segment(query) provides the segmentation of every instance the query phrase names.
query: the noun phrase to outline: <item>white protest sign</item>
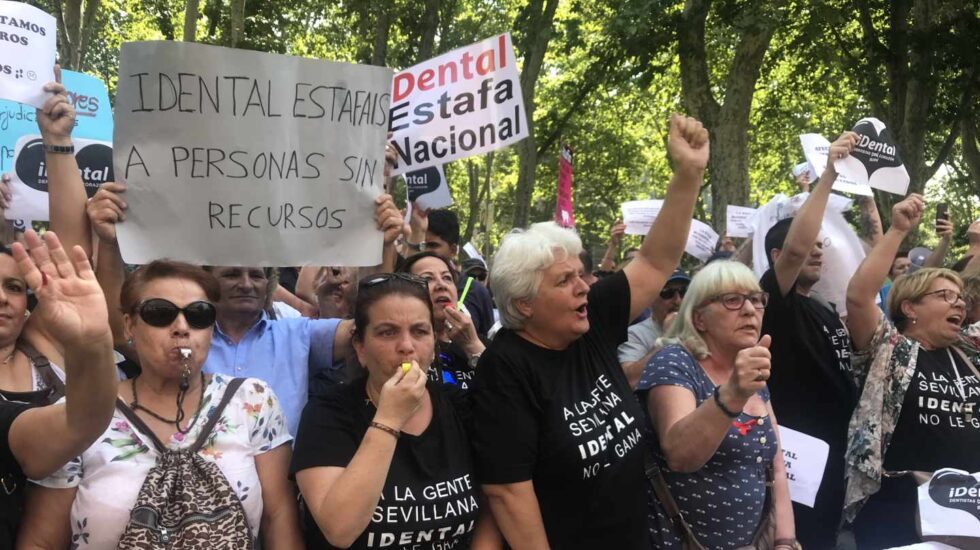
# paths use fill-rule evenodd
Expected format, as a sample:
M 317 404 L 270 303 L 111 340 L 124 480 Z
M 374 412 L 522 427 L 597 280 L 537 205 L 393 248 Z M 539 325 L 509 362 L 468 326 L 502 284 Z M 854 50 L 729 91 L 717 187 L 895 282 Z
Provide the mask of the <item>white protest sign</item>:
M 414 202 L 420 209 L 425 210 L 441 208 L 453 205 L 453 201 L 443 169 L 441 165 L 437 165 L 404 174 L 409 202 Z
M 807 178 L 807 183 L 812 183 L 818 179 L 818 176 L 811 163 L 808 161 L 797 164 L 794 168 L 792 172 L 794 179 L 805 173 Z
M 529 136 L 518 72 L 510 34 L 506 33 L 452 51 L 421 63 L 398 73 L 391 84 L 391 121 L 392 141 L 397 153 L 394 175 L 488 152 L 514 143 Z
M 374 198 L 382 192 L 391 70 L 379 67 L 347 64 L 181 42 L 141 42 L 122 45 L 115 111 L 114 154 L 116 176 L 127 181 L 128 219 L 118 227 L 122 255 L 127 262 L 141 264 L 163 256 L 199 264 L 261 266 L 312 265 L 364 266 L 381 263 L 382 234 L 374 225 Z
M 799 136 L 804 153 L 815 176 L 823 173 L 826 167 L 831 143 L 825 138 L 818 134 L 804 134 Z M 872 197 L 872 188 L 865 183 L 861 183 L 842 173 L 839 173 L 832 188 L 837 191 Z M 811 182 L 818 178 L 814 177 Z
M 56 46 L 56 22 L 54 17 L 35 7 L 23 2 L 0 0 L 0 98 L 28 104 L 38 108 L 42 107 L 49 94 L 43 91 L 44 84 L 55 81 L 54 69 Z
M 822 440 L 784 426 L 779 426 L 780 443 L 782 450 L 788 480 L 791 499 L 796 502 L 812 508 L 822 481 L 829 453 L 829 445 Z
M 465 251 L 469 258 L 479 259 L 484 261 L 486 263 L 484 259 L 475 246 L 470 242 L 469 242 L 464 245 L 463 250 Z
M 621 205 L 622 219 L 626 226 L 625 234 L 646 235 L 660 211 L 664 201 L 652 199 L 652 200 L 627 201 Z M 704 262 L 712 255 L 719 236 L 710 226 L 698 220 L 692 220 L 685 251 Z
M 980 473 L 972 473 L 952 468 L 943 468 L 933 473 L 929 481 L 920 485 L 917 490 L 921 537 L 925 540 L 935 539 L 951 541 L 948 537 L 969 537 L 974 541 L 980 537 Z M 975 544 L 967 547 L 976 548 Z
M 16 142 L 10 185 L 12 197 L 10 206 L 4 213 L 6 219 L 17 219 L 47 221 L 49 217 L 48 180 L 45 154 L 41 135 L 25 135 Z M 115 180 L 113 170 L 112 146 L 109 142 L 76 138 L 71 138 L 75 149 L 75 157 L 86 192 L 89 197 L 93 196 L 101 184 Z
M 890 132 L 882 122 L 875 118 L 865 118 L 858 121 L 852 130 L 860 136 L 858 142 L 847 158 L 834 160 L 836 169 L 839 174 L 849 178 L 859 184 L 865 184 L 877 189 L 900 195 L 906 194 L 911 179 L 901 159 L 896 142 Z
M 745 238 L 750 236 L 752 232 L 752 228 L 749 221 L 755 213 L 757 209 L 747 207 L 732 205 L 726 205 L 726 235 L 735 238 Z

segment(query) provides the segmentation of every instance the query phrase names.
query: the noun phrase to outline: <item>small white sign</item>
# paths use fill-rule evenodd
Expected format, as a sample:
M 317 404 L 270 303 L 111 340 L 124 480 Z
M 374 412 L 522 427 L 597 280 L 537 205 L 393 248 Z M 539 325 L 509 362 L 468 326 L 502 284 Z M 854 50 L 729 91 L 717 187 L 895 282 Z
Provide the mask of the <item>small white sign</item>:
M 405 179 L 409 202 L 413 202 L 424 211 L 451 206 L 453 201 L 443 169 L 442 165 L 436 165 L 416 171 L 410 172 L 403 175 Z
M 692 219 L 691 226 L 687 242 L 685 248 L 685 252 L 694 256 L 703 262 L 707 261 L 714 252 L 719 236 L 709 225 L 696 219 Z
M 831 143 L 825 138 L 818 134 L 804 134 L 799 136 L 803 150 L 811 169 L 815 175 L 822 174 L 826 167 Z M 844 173 L 838 172 L 838 176 L 832 188 L 837 191 L 865 196 L 872 196 L 871 187 L 865 183 L 861 183 Z
M 753 229 L 750 220 L 756 212 L 755 208 L 732 205 L 727 205 L 726 210 L 726 216 L 727 220 L 726 227 L 726 236 L 736 238 L 745 238 L 750 237 Z
M 663 200 L 642 200 L 640 201 L 629 201 L 621 205 L 623 223 L 626 225 L 625 233 L 635 235 L 647 235 L 663 204 Z M 719 237 L 717 233 L 708 225 L 698 220 L 693 220 L 684 251 L 702 261 L 706 261 L 713 253 Z
M 49 94 L 43 91 L 44 84 L 55 81 L 54 70 L 56 46 L 56 22 L 54 17 L 35 7 L 19 1 L 0 0 L 0 20 L 4 23 L 0 28 L 0 99 L 7 99 L 41 108 Z
M 463 248 L 469 258 L 480 259 L 486 263 L 484 259 L 475 246 L 471 242 L 467 242 Z
M 829 445 L 822 440 L 784 426 L 779 426 L 780 440 L 788 480 L 791 499 L 796 502 L 812 508 L 823 478 L 825 468 L 829 453 Z

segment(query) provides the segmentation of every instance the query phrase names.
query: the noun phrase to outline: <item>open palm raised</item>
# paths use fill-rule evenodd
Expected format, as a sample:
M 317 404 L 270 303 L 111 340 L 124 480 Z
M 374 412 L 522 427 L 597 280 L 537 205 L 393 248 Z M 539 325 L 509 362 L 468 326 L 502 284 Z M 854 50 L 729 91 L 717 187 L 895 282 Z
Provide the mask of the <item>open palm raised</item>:
M 19 243 L 12 244 L 13 255 L 21 272 L 38 299 L 38 306 L 31 315 L 40 317 L 41 326 L 65 347 L 88 344 L 109 334 L 108 313 L 105 298 L 83 249 L 76 245 L 71 252 L 71 259 L 53 231 L 45 233 L 43 240 L 33 231 L 27 231 L 24 236 L 30 252 Z

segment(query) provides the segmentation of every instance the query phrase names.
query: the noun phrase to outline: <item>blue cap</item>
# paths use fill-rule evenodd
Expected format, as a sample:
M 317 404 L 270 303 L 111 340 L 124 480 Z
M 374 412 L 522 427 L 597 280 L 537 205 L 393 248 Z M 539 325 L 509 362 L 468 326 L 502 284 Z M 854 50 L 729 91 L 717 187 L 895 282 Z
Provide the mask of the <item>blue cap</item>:
M 691 279 L 686 272 L 682 269 L 678 267 L 667 280 L 665 284 L 677 281 L 691 282 Z

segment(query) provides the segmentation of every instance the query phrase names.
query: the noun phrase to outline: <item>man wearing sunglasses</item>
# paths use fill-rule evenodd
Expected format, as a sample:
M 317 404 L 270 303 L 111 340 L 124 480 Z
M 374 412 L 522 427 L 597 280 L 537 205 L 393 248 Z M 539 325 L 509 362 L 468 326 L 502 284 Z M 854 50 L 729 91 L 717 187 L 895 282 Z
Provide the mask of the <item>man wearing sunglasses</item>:
M 782 428 L 791 428 L 826 442 L 831 447 L 824 471 L 810 474 L 822 478 L 813 508 L 793 502 L 797 538 L 805 548 L 833 548 L 844 497 L 844 453 L 846 449 L 847 427 L 857 399 L 856 389 L 850 371 L 850 338 L 834 306 L 812 290 L 821 277 L 825 241 L 820 238 L 821 225 L 832 187 L 837 177 L 833 162 L 828 162 L 827 167 L 795 217 L 777 222 L 767 233 L 764 240 L 770 267 L 761 278 L 760 287 L 770 295 L 763 319 L 762 333 L 771 335 L 771 373 L 768 383 L 773 409 Z M 847 132 L 831 145 L 830 159 L 846 158 L 857 140 L 856 133 Z
M 650 306 L 651 316 L 644 320 L 629 327 L 627 341 L 621 344 L 617 350 L 620 362 L 632 387 L 636 385 L 646 365 L 652 356 L 659 348 L 655 346 L 656 340 L 662 335 L 666 328 L 664 324 L 668 316 L 678 311 L 691 279 L 685 271 L 678 267 L 673 273 Z

